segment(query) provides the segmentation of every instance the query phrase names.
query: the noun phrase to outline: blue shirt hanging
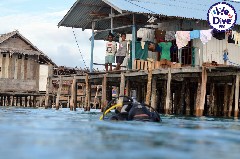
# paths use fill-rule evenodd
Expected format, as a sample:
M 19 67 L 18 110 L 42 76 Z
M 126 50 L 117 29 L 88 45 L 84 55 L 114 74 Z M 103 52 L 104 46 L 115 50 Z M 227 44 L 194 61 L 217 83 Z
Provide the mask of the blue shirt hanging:
M 194 30 L 190 32 L 190 37 L 191 39 L 195 39 L 200 38 L 200 30 Z

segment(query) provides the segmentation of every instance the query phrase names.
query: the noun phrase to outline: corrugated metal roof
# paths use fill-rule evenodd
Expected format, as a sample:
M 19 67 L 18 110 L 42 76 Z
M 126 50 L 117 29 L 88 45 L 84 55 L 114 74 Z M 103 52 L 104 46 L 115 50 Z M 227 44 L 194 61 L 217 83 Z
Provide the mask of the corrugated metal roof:
M 97 12 L 105 14 L 110 14 L 110 7 L 112 7 L 120 13 L 124 12 L 128 12 L 141 13 L 162 15 L 171 17 L 190 18 L 194 19 L 207 20 L 207 13 L 209 9 L 214 3 L 219 2 L 219 0 L 176 0 L 77 0 L 68 12 L 64 17 L 59 23 L 58 26 L 74 27 L 76 28 L 91 29 L 91 21 L 95 18 L 100 18 L 95 16 L 91 13 Z M 96 30 L 100 30 L 105 29 L 110 27 L 110 20 L 105 21 L 101 21 L 96 24 Z M 240 3 L 227 1 L 235 7 L 239 18 L 240 16 Z M 240 25 L 240 18 L 237 19 L 237 24 Z
M 68 12 L 60 22 L 59 22 L 58 26 L 62 26 L 80 28 L 84 28 L 82 29 L 89 28 L 87 29 L 91 28 L 91 22 L 94 17 L 91 14 L 91 13 L 98 12 L 101 10 L 106 9 L 103 7 L 108 6 L 101 0 L 77 0 Z M 107 14 L 111 11 L 109 10 L 110 11 L 105 14 Z M 101 12 L 104 13 L 106 12 Z
M 196 0 L 145 0 L 102 0 L 104 1 L 108 4 L 114 7 L 116 7 L 115 9 L 119 11 L 120 10 L 123 12 L 129 11 L 128 12 L 146 13 L 151 14 L 156 14 L 168 16 L 180 17 L 185 18 L 189 18 L 203 20 L 207 20 L 207 13 L 210 7 L 215 3 L 219 2 L 219 0 L 200 0 L 202 1 Z M 230 4 L 233 5 L 238 15 L 239 18 L 240 16 L 240 3 L 236 2 L 226 1 Z M 237 23 L 239 26 L 240 22 L 240 18 L 237 19 Z

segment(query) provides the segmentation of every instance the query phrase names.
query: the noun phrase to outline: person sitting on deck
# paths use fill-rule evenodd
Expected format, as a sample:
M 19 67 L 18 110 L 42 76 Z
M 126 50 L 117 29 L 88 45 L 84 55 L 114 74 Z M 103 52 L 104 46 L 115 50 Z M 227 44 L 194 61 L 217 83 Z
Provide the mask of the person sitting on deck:
M 105 64 L 105 68 L 107 72 L 108 70 L 108 64 L 110 67 L 110 71 L 112 71 L 112 63 L 115 63 L 116 45 L 116 42 L 113 41 L 113 36 L 114 38 L 113 34 L 110 33 L 108 36 L 108 42 L 106 44 L 106 49 Z
M 116 70 L 120 70 L 120 66 L 123 62 L 127 54 L 127 46 L 126 35 L 127 34 L 123 33 L 121 35 L 122 40 L 119 44 L 119 48 L 116 54 L 116 61 L 117 63 Z

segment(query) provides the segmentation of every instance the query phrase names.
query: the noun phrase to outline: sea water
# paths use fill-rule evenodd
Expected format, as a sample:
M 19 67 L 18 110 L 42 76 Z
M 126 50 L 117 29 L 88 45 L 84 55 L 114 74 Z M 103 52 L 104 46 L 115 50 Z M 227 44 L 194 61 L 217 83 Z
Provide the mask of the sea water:
M 236 119 L 228 119 L 203 117 L 199 118 L 193 117 L 162 116 L 162 123 L 139 122 L 133 121 L 120 122 L 98 121 L 101 113 L 95 110 L 88 112 L 84 112 L 81 108 L 74 112 L 67 109 L 56 110 L 52 109 L 35 109 L 11 107 L 0 107 L 0 158 L 3 159 L 93 159 L 185 159 L 228 159 L 226 158 L 236 159 L 240 159 L 240 122 Z

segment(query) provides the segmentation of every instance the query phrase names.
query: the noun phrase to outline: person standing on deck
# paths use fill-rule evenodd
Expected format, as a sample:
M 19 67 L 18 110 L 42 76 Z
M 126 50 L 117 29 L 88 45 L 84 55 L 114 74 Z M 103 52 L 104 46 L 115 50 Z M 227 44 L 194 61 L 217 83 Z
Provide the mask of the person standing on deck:
M 119 44 L 119 48 L 116 54 L 116 64 L 117 62 L 116 70 L 120 70 L 120 66 L 123 62 L 127 54 L 127 46 L 126 35 L 127 34 L 123 33 L 121 35 L 122 40 Z
M 117 51 L 116 46 L 116 42 L 113 41 L 113 34 L 110 33 L 108 36 L 108 42 L 106 44 L 106 49 L 105 64 L 105 68 L 107 72 L 108 70 L 108 64 L 110 67 L 110 71 L 112 71 L 112 63 L 115 63 L 115 59 L 116 49 Z

